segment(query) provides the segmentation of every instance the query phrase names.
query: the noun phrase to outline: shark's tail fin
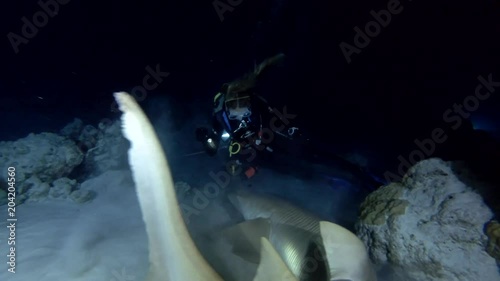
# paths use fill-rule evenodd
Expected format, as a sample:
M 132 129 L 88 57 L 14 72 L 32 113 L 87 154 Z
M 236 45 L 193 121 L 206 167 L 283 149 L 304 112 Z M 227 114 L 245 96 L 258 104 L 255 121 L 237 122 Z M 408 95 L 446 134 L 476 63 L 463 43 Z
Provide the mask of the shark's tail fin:
M 150 269 L 147 277 L 147 281 L 172 280 L 209 281 L 222 281 L 221 277 L 215 272 L 200 253 L 192 240 L 182 217 L 176 197 L 168 162 L 153 127 L 144 113 L 133 97 L 123 91 L 113 94 L 123 114 L 121 118 L 123 134 L 131 143 L 128 155 L 143 218 L 148 236 Z

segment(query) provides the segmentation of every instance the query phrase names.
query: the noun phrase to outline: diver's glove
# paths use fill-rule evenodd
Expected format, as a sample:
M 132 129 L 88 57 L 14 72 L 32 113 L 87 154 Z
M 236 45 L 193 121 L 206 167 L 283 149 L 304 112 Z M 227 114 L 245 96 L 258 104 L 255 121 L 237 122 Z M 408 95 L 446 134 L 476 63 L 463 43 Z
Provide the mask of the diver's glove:
M 210 133 L 208 129 L 201 127 L 196 129 L 196 139 L 202 143 L 208 155 L 213 156 L 215 155 L 218 149 L 219 142 L 217 138 L 216 137 L 215 133 Z

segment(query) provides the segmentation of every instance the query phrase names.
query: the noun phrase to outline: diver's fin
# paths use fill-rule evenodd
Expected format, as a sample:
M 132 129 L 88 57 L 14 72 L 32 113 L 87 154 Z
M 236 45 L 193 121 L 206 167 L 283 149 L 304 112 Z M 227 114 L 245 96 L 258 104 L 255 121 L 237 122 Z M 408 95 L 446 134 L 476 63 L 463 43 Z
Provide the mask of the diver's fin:
M 218 274 L 210 267 L 198 250 L 190 236 L 180 212 L 168 163 L 162 148 L 151 124 L 142 110 L 132 96 L 124 92 L 116 92 L 114 96 L 123 114 L 121 118 L 123 135 L 132 143 L 128 152 L 129 161 L 132 171 L 138 197 L 148 237 L 149 251 L 149 261 L 150 265 L 147 280 L 153 281 L 166 280 L 172 280 L 209 281 L 222 280 Z
M 338 280 L 367 281 L 376 281 L 377 279 L 366 249 L 364 244 L 355 234 L 340 226 L 326 221 L 320 221 L 320 230 L 331 274 L 331 280 Z
M 261 237 L 269 237 L 270 231 L 270 223 L 268 219 L 259 218 L 257 219 L 251 220 L 240 223 L 227 229 L 222 232 L 223 237 L 232 245 L 232 252 L 236 255 L 247 261 L 255 264 L 259 264 L 260 260 Z
M 263 237 L 261 239 L 261 261 L 258 267 L 256 275 L 252 281 L 299 281 L 292 273 L 283 261 L 271 244 L 267 238 Z
M 266 59 L 258 65 L 259 66 L 254 67 L 254 76 L 257 77 L 267 68 L 272 65 L 275 65 L 283 61 L 285 56 L 283 53 L 280 53 L 272 57 Z

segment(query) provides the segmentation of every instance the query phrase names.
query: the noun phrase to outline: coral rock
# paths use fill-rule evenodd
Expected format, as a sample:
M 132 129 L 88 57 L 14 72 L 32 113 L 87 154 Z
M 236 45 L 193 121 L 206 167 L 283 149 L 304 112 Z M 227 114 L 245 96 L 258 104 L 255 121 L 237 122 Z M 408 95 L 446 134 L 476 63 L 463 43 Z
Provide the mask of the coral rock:
M 49 191 L 49 197 L 56 199 L 67 199 L 72 191 L 76 188 L 77 184 L 76 180 L 72 180 L 68 178 L 61 178 L 54 181 Z
M 71 139 L 75 139 L 79 136 L 81 131 L 83 127 L 83 123 L 81 119 L 77 118 L 75 118 L 71 123 L 67 124 L 64 128 L 60 130 L 60 135 L 64 136 Z
M 500 262 L 500 223 L 498 223 L 498 221 L 493 220 L 487 224 L 486 230 L 486 234 L 489 238 L 487 248 L 487 252 L 499 262 Z
M 121 132 L 121 125 L 120 120 L 106 125 L 101 122 L 98 126 L 100 129 L 99 133 L 94 135 L 96 136 L 95 145 L 93 146 L 87 151 L 85 161 L 85 166 L 91 175 L 95 176 L 110 170 L 119 170 L 128 168 L 127 153 L 129 145 L 128 141 L 123 136 Z
M 8 167 L 15 167 L 15 185 L 18 196 L 19 202 L 30 201 L 39 201 L 48 196 L 50 187 L 48 183 L 60 178 L 67 176 L 77 166 L 83 161 L 83 154 L 75 143 L 67 138 L 51 133 L 42 133 L 38 134 L 31 134 L 26 137 L 16 141 L 0 142 L 0 169 L 6 171 Z M 6 181 L 7 173 L 0 173 L 0 181 Z
M 70 195 L 70 197 L 74 202 L 79 203 L 84 203 L 91 200 L 96 196 L 94 192 L 87 190 L 74 190 Z
M 48 182 L 67 175 L 78 165 L 83 161 L 83 155 L 74 142 L 64 137 L 51 133 L 43 133 L 39 134 L 31 134 L 26 137 L 16 141 L 0 142 L 0 169 L 5 172 L 9 166 L 16 168 L 16 184 L 20 184 L 30 177 L 34 175 L 43 181 Z M 0 179 L 6 180 L 6 173 L 0 173 Z
M 361 216 L 356 225 L 356 232 L 368 247 L 370 256 L 376 265 L 390 268 L 396 280 L 418 281 L 423 280 L 450 281 L 491 280 L 500 280 L 500 275 L 495 260 L 485 252 L 487 238 L 483 231 L 483 226 L 492 218 L 493 213 L 485 204 L 481 196 L 458 179 L 450 168 L 450 164 L 438 159 L 428 159 L 418 163 L 408 170 L 401 183 L 392 183 L 377 190 L 368 196 L 361 206 Z

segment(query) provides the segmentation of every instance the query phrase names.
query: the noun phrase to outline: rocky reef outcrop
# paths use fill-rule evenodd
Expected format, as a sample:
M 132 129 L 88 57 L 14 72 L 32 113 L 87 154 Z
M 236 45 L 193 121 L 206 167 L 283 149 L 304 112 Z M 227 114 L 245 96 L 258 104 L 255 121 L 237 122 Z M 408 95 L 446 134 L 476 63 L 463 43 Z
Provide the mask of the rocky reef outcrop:
M 72 200 L 78 203 L 82 203 L 90 200 L 96 196 L 91 190 L 80 190 L 78 180 L 84 180 L 90 177 L 98 175 L 110 170 L 128 169 L 127 155 L 128 143 L 122 135 L 119 121 L 104 120 L 98 124 L 97 128 L 91 125 L 84 125 L 80 119 L 76 119 L 61 130 L 59 134 L 45 132 L 38 134 L 33 133 L 16 141 L 0 142 L 0 169 L 5 172 L 0 173 L 0 182 L 7 183 L 7 167 L 15 167 L 15 187 L 17 204 L 28 202 L 42 201 L 48 199 L 55 199 Z M 0 205 L 7 203 L 7 184 L 0 184 Z
M 31 201 L 38 201 L 43 198 L 50 197 L 58 198 L 70 195 L 76 188 L 76 182 L 65 177 L 72 172 L 74 168 L 82 163 L 84 156 L 82 152 L 74 142 L 62 136 L 51 133 L 47 133 L 33 134 L 33 133 L 16 141 L 0 142 L 0 169 L 5 172 L 0 174 L 0 181 L 7 182 L 7 170 L 9 166 L 15 168 L 15 186 L 18 197 L 18 202 Z M 6 190 L 2 190 L 0 197 L 0 204 L 6 204 Z
M 112 122 L 111 120 L 105 119 L 98 124 L 97 128 L 91 125 L 83 125 L 82 121 L 76 118 L 73 122 L 64 127 L 59 133 L 74 141 L 85 155 L 83 163 L 83 169 L 82 173 L 86 176 L 95 176 L 110 170 L 119 170 L 128 168 L 127 153 L 129 143 L 123 136 L 121 130 L 121 123 L 119 120 Z
M 382 187 L 368 196 L 360 208 L 360 218 L 356 225 L 356 232 L 369 248 L 370 257 L 377 266 L 382 267 L 389 266 L 392 270 L 391 276 L 396 280 L 418 281 L 425 280 L 451 281 L 488 280 L 500 280 L 500 275 L 495 259 L 486 252 L 488 237 L 484 233 L 485 225 L 493 218 L 493 213 L 476 191 L 459 180 L 454 174 L 449 163 L 435 158 L 422 161 L 410 168 L 400 183 L 392 183 Z
M 487 224 L 486 229 L 486 234 L 488 237 L 488 242 L 487 251 L 490 255 L 496 259 L 497 263 L 499 263 L 500 265 L 500 224 L 497 220 L 492 220 Z

